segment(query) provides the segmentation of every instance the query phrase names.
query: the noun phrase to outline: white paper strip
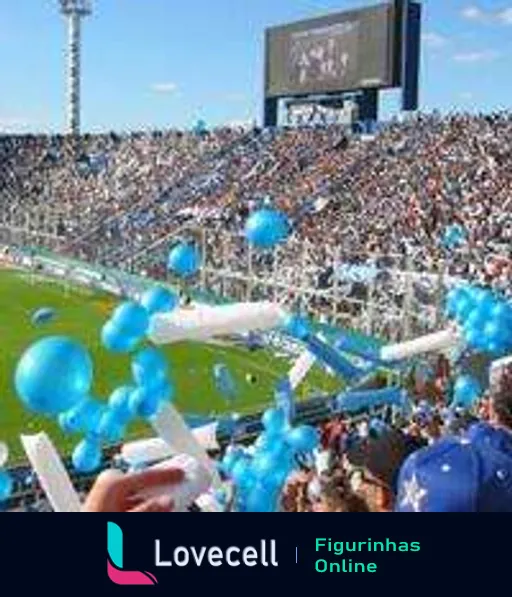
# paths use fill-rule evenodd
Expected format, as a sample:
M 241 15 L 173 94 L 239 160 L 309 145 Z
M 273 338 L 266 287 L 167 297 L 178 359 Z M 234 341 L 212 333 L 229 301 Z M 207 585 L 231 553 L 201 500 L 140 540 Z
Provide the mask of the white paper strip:
M 66 469 L 55 447 L 46 433 L 40 433 L 36 435 L 21 435 L 20 439 L 27 456 L 52 507 L 55 512 L 80 512 L 81 507 L 78 495 L 74 488 Z
M 148 335 L 150 340 L 157 345 L 163 345 L 185 340 L 205 340 L 209 338 L 237 333 L 238 334 L 247 333 L 252 331 L 273 329 L 282 323 L 285 313 L 279 305 L 267 302 L 259 303 L 241 303 L 234 305 L 212 306 L 195 304 L 191 307 L 178 309 L 168 314 L 157 314 L 152 317 Z
M 409 341 L 393 345 L 386 346 L 381 349 L 381 359 L 384 361 L 390 361 L 399 360 L 431 352 L 438 352 L 455 347 L 459 341 L 459 335 L 456 329 L 448 329 L 443 331 L 428 335 Z
M 308 351 L 304 351 L 298 358 L 289 372 L 288 377 L 292 390 L 296 390 L 300 385 L 316 361 L 316 357 Z
M 178 453 L 183 453 L 194 457 L 210 471 L 212 475 L 214 488 L 219 489 L 222 484 L 215 462 L 210 459 L 206 451 L 201 445 L 187 425 L 183 418 L 173 405 L 168 403 L 163 403 L 156 416 L 152 418 L 151 422 L 155 430 L 171 449 Z
M 160 437 L 153 438 L 137 440 L 124 444 L 121 450 L 121 456 L 126 463 L 133 466 L 155 462 L 167 459 L 178 452 Z M 220 447 L 217 441 L 216 431 L 219 423 L 215 422 L 211 424 L 192 430 L 192 433 L 201 446 L 206 450 L 219 450 Z

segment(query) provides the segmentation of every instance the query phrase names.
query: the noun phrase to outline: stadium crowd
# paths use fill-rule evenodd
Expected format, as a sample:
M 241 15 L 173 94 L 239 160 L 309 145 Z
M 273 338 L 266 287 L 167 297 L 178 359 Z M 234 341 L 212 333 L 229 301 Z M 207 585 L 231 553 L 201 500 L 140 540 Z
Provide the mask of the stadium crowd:
M 3 214 L 14 214 L 25 207 L 51 209 L 59 217 L 59 238 L 48 247 L 69 255 L 115 267 L 131 267 L 155 277 L 166 275 L 161 250 L 167 251 L 170 240 L 186 226 L 201 226 L 214 233 L 234 233 L 224 246 L 212 239 L 208 252 L 213 263 L 223 264 L 227 254 L 233 262 L 242 261 L 248 250 L 240 232 L 250 211 L 271 203 L 288 214 L 293 231 L 290 243 L 281 249 L 279 275 L 290 285 L 300 285 L 305 275 L 294 246 L 309 246 L 313 263 L 310 283 L 322 289 L 331 288 L 340 265 L 361 265 L 435 272 L 444 267 L 449 273 L 483 283 L 512 297 L 512 113 L 505 112 L 488 115 L 420 115 L 409 121 L 388 123 L 374 138 L 351 136 L 339 125 L 315 128 L 260 130 L 222 129 L 211 131 L 92 135 L 82 137 L 79 152 L 69 138 L 44 136 L 0 137 L 0 201 Z M 483 452 L 482 445 L 510 446 L 512 424 L 512 373 L 507 369 L 470 418 L 446 419 L 442 391 L 405 420 L 396 420 L 390 412 L 384 417 L 385 433 L 374 433 L 369 417 L 354 422 L 337 416 L 322 428 L 322 448 L 313 463 L 304 461 L 301 472 L 288 481 L 281 504 L 284 511 L 381 511 L 455 508 L 441 489 L 443 476 L 456 472 L 450 497 L 460 510 L 471 509 L 468 487 L 476 487 L 478 511 L 503 508 L 504 494 L 510 505 L 509 465 L 493 451 Z M 273 269 L 272 255 L 260 254 L 251 266 L 262 275 Z M 446 230 L 455 224 L 461 227 L 464 238 L 456 248 L 446 243 Z M 384 286 L 398 301 L 403 300 L 403 289 Z M 436 375 L 437 390 L 449 377 Z M 472 458 L 481 463 L 478 474 L 471 468 Z M 463 450 L 466 445 L 473 445 L 470 459 Z M 418 405 L 426 392 L 425 386 L 417 395 Z M 493 423 L 470 427 L 477 420 Z
M 67 216 L 63 224 L 68 250 L 94 252 L 87 257 L 101 257 L 121 261 L 171 232 L 186 220 L 239 231 L 248 211 L 268 199 L 289 214 L 298 237 L 309 239 L 316 248 L 333 243 L 349 256 L 410 254 L 419 268 L 435 269 L 435 262 L 446 256 L 442 238 L 447 226 L 460 222 L 468 238 L 462 249 L 449 256 L 454 268 L 470 275 L 471 263 L 486 263 L 495 256 L 510 258 L 511 223 L 511 149 L 512 115 L 506 112 L 483 116 L 455 115 L 451 116 L 425 115 L 406 122 L 388 124 L 371 140 L 347 136 L 343 128 L 336 125 L 319 128 L 262 130 L 220 129 L 209 132 L 136 133 L 128 135 L 85 135 L 81 140 L 81 150 L 77 156 L 69 137 L 0 137 L 0 189 L 2 205 L 51 205 Z M 491 265 L 491 272 L 502 281 L 510 271 L 510 262 Z M 75 243 L 86 235 L 88 243 Z
M 155 277 L 165 276 L 164 256 L 170 241 L 187 226 L 208 229 L 208 255 L 220 264 L 227 254 L 232 265 L 247 262 L 247 248 L 240 234 L 247 214 L 263 204 L 272 204 L 288 213 L 293 229 L 292 241 L 279 252 L 279 271 L 274 273 L 271 255 L 252 256 L 252 274 L 264 278 L 271 274 L 290 286 L 307 285 L 325 290 L 332 289 L 341 265 L 352 264 L 432 272 L 441 271 L 486 283 L 511 294 L 512 198 L 512 114 L 506 112 L 487 115 L 421 115 L 409 121 L 388 123 L 373 139 L 350 135 L 339 125 L 312 128 L 263 130 L 223 129 L 208 131 L 90 135 L 82 137 L 79 152 L 67 137 L 0 137 L 0 199 L 4 214 L 14 213 L 28 205 L 54 210 L 59 220 L 60 242 L 44 240 L 66 254 L 116 267 L 131 268 Z M 465 237 L 459 246 L 447 246 L 444 240 L 448 227 L 459 224 Z M 305 272 L 297 264 L 297 243 L 310 248 L 308 259 L 313 265 Z M 403 302 L 403 289 L 394 289 L 392 282 L 386 289 Z M 220 244 L 218 236 L 231 230 L 236 236 Z

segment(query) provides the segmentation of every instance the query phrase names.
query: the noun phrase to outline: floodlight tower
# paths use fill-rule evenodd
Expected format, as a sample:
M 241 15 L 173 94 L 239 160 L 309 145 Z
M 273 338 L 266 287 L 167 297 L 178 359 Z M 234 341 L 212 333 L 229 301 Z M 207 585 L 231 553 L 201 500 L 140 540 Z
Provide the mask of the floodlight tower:
M 68 88 L 67 105 L 67 125 L 68 133 L 77 137 L 80 133 L 81 89 L 81 20 L 92 13 L 91 0 L 60 0 L 61 10 L 62 14 L 66 17 L 68 25 L 68 79 L 67 84 Z

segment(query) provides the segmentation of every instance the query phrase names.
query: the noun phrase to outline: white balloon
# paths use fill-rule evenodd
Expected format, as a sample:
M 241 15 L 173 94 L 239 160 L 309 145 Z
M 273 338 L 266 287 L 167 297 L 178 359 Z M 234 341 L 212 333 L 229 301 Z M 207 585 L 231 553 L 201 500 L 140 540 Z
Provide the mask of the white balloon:
M 0 467 L 4 467 L 7 462 L 9 454 L 8 446 L 4 442 L 0 442 Z

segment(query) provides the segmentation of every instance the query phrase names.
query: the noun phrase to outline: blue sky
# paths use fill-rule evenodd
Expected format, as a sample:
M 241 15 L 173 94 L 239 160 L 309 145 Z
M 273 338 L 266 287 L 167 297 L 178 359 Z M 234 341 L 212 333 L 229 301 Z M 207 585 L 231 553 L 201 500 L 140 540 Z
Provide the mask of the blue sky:
M 94 13 L 85 24 L 83 34 L 83 129 L 90 131 L 155 127 L 189 127 L 199 116 L 211 124 L 258 119 L 261 114 L 263 31 L 266 26 L 373 3 L 365 0 L 93 0 Z M 456 108 L 487 111 L 512 106 L 512 0 L 424 0 L 422 78 L 422 105 L 424 109 L 438 108 L 444 111 Z M 59 0 L 0 0 L 0 130 L 25 131 L 63 131 L 65 119 L 64 51 L 67 31 L 58 10 Z M 384 103 L 389 108 L 397 102 L 396 93 L 391 93 Z

